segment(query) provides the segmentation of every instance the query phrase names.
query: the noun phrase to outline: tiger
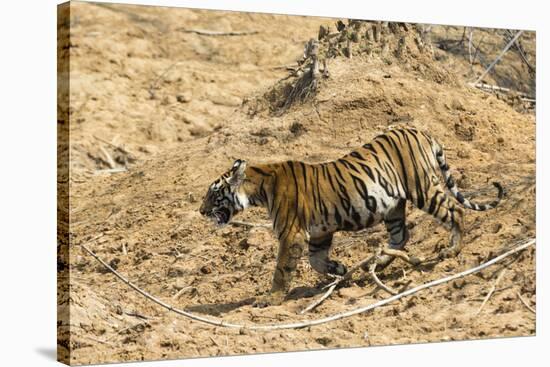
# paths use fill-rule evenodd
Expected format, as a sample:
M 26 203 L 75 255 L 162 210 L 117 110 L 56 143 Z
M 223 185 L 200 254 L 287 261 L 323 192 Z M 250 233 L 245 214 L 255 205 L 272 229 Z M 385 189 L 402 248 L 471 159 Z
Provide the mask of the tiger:
M 322 274 L 341 276 L 347 273 L 347 267 L 329 257 L 334 233 L 340 231 L 358 231 L 383 222 L 389 235 L 388 248 L 402 251 L 410 237 L 406 224 L 406 202 L 410 201 L 414 206 L 432 215 L 450 232 L 449 245 L 439 251 L 438 258 L 442 259 L 457 256 L 462 248 L 462 241 L 464 208 L 477 211 L 485 211 L 496 207 L 504 196 L 504 190 L 500 183 L 492 182 L 498 191 L 496 199 L 486 204 L 477 204 L 467 199 L 458 189 L 455 181 L 451 175 L 442 146 L 430 135 L 411 127 L 398 127 L 377 136 L 370 142 L 336 160 L 314 164 L 291 160 L 282 162 L 250 165 L 245 160 L 237 159 L 229 170 L 223 174 L 210 185 L 199 209 L 201 215 L 212 221 L 218 226 L 226 225 L 237 214 L 249 207 L 265 207 L 272 222 L 272 229 L 279 242 L 277 258 L 270 291 L 260 297 L 256 297 L 253 305 L 257 307 L 280 305 L 286 296 L 298 262 L 307 246 L 309 263 L 314 270 Z M 383 255 L 377 261 L 376 270 L 382 269 L 394 260 L 393 256 Z M 444 190 L 444 185 L 452 195 Z

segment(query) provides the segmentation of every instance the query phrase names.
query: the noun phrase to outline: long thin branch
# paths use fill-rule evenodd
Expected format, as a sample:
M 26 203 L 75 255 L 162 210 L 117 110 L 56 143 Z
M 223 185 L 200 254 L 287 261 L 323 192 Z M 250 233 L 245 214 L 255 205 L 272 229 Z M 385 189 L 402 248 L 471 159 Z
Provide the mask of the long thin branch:
M 476 84 L 480 82 L 492 69 L 501 59 L 508 50 L 521 35 L 523 32 L 523 29 L 516 33 L 516 34 L 504 48 L 499 55 L 487 68 L 482 74 L 473 84 Z
M 197 321 L 212 325 L 231 328 L 255 330 L 273 330 L 302 328 L 326 323 L 338 320 L 369 311 L 425 289 L 449 282 L 455 279 L 467 276 L 480 271 L 502 260 L 507 257 L 523 250 L 535 244 L 536 239 L 530 239 L 525 243 L 514 248 L 478 266 L 450 276 L 432 281 L 410 289 L 393 296 L 368 305 L 332 315 L 324 318 L 284 324 L 239 324 L 231 323 L 221 319 L 215 318 L 206 318 L 174 307 L 153 296 L 135 285 L 99 257 L 84 244 L 79 244 L 82 248 L 104 266 L 118 278 L 131 288 L 151 301 L 168 310 L 191 319 Z
M 177 30 L 186 33 L 193 33 L 204 36 L 238 36 L 251 35 L 258 34 L 259 32 L 255 30 L 249 31 L 232 31 L 226 32 L 206 30 L 194 29 L 188 29 L 180 28 Z

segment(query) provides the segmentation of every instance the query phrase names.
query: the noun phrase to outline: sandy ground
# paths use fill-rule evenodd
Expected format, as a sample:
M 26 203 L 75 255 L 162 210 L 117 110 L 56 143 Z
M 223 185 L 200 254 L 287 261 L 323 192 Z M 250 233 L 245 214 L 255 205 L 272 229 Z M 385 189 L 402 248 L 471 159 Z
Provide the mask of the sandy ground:
M 397 260 L 379 276 L 385 283 L 397 289 L 410 280 L 413 286 L 467 269 L 535 234 L 535 118 L 530 109 L 520 109 L 509 100 L 465 86 L 484 65 L 470 65 L 463 53 L 446 51 L 436 46 L 446 36 L 460 39 L 460 29 L 434 28 L 434 48 L 421 53 L 412 42 L 399 57 L 391 50 L 351 58 L 338 57 L 329 61 L 330 78 L 324 79 L 314 100 L 291 108 L 280 116 L 270 113 L 268 95 L 274 84 L 289 73 L 284 68 L 301 58 L 304 42 L 317 35 L 319 25 L 334 23 L 326 19 L 177 9 L 74 3 L 70 18 L 71 96 L 70 114 L 71 152 L 70 295 L 63 286 L 58 296 L 59 307 L 70 311 L 70 322 L 60 322 L 60 354 L 76 364 L 240 354 L 535 335 L 535 316 L 519 300 L 518 293 L 534 308 L 536 301 L 534 248 L 480 273 L 423 292 L 365 314 L 309 328 L 266 332 L 241 331 L 200 324 L 164 310 L 128 288 L 77 246 L 97 236 L 88 246 L 141 288 L 180 309 L 241 323 L 272 323 L 314 319 L 366 305 L 389 296 L 360 274 L 309 314 L 298 313 L 321 294 L 327 279 L 312 271 L 305 256 L 300 263 L 288 299 L 280 306 L 256 310 L 250 302 L 269 289 L 278 243 L 268 228 L 227 226 L 217 230 L 197 212 L 207 186 L 238 157 L 255 163 L 294 159 L 316 162 L 337 158 L 396 124 L 412 125 L 435 136 L 446 148 L 448 161 L 462 191 L 480 202 L 494 195 L 489 182 L 499 180 L 507 190 L 507 197 L 496 210 L 481 213 L 467 212 L 465 246 L 459 257 L 416 268 Z M 448 232 L 419 210 L 409 208 L 410 254 L 428 257 L 448 242 Z M 338 233 L 331 255 L 351 267 L 387 240 L 383 225 L 358 234 Z M 510 60 L 509 86 L 530 94 L 532 85 L 517 58 Z M 237 36 L 206 36 L 181 30 L 249 31 L 258 33 Z M 265 211 L 252 209 L 237 219 L 254 223 L 269 223 Z M 494 293 L 478 315 L 481 303 L 502 270 L 506 269 Z M 507 72 L 503 63 L 485 82 L 496 84 Z M 489 60 L 503 44 L 498 43 L 483 56 Z M 534 47 L 534 35 L 527 34 L 525 48 Z M 503 42 L 489 35 L 485 41 Z

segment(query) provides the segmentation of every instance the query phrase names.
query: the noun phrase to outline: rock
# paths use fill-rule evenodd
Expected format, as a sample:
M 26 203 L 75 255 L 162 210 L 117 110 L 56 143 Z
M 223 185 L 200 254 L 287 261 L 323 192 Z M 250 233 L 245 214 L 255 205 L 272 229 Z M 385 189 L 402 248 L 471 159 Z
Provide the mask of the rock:
M 234 107 L 240 106 L 242 103 L 242 99 L 239 97 L 230 95 L 218 94 L 212 94 L 208 96 L 208 98 L 212 103 L 225 106 Z
M 168 277 L 180 277 L 184 275 L 185 273 L 185 269 L 182 267 L 178 265 L 173 265 L 168 269 L 167 274 Z
M 327 337 L 319 337 L 321 338 L 316 338 L 315 341 L 320 344 L 326 347 L 327 346 L 332 342 L 332 339 L 331 339 Z
M 303 134 L 307 131 L 305 127 L 301 123 L 297 122 L 295 122 L 290 126 L 289 131 L 296 137 L 297 137 Z
M 464 149 L 459 149 L 457 153 L 457 156 L 465 159 L 470 158 L 471 155 L 469 151 Z
M 244 250 L 249 250 L 247 249 L 251 246 L 250 245 L 247 240 L 246 238 L 242 240 L 239 243 L 239 247 Z
M 452 286 L 456 289 L 461 289 L 466 285 L 466 281 L 463 279 L 458 279 L 452 282 Z
M 519 330 L 517 329 L 519 328 L 515 325 L 510 324 L 506 324 L 505 327 L 506 330 L 515 331 Z
M 462 101 L 458 99 L 453 99 L 451 103 L 451 108 L 460 111 L 465 111 L 465 108 Z
M 191 101 L 192 99 L 192 94 L 190 91 L 186 91 L 176 95 L 176 100 L 181 103 L 187 103 Z
M 162 105 L 170 105 L 174 103 L 175 103 L 175 98 L 172 96 L 169 95 L 164 97 L 163 98 L 161 102 Z

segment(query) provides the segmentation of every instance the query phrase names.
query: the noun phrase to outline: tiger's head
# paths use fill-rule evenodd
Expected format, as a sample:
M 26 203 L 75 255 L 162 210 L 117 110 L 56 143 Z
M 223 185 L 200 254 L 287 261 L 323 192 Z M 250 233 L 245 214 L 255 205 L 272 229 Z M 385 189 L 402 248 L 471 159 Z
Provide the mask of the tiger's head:
M 231 169 L 223 174 L 210 185 L 199 210 L 201 215 L 213 220 L 216 225 L 222 226 L 228 223 L 234 215 L 241 211 L 248 206 L 248 199 L 244 193 L 238 192 L 240 187 L 245 178 L 246 161 L 238 159 L 234 163 Z

